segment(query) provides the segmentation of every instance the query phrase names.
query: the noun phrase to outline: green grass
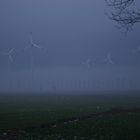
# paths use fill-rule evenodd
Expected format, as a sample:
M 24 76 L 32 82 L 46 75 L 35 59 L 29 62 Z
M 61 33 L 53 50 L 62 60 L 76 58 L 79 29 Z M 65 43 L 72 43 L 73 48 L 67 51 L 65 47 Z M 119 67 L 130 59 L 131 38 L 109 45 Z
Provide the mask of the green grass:
M 100 117 L 94 117 L 90 119 L 82 121 L 77 123 L 73 123 L 68 125 L 62 125 L 64 126 L 48 129 L 49 128 L 45 129 L 38 130 L 40 129 L 34 130 L 34 133 L 38 132 L 41 135 L 46 135 L 47 132 L 48 136 L 50 134 L 57 134 L 62 135 L 65 137 L 69 136 L 73 137 L 76 136 L 80 138 L 81 137 L 89 138 L 90 140 L 91 138 L 98 139 L 96 140 L 103 138 L 101 139 L 111 140 L 109 139 L 118 140 L 131 140 L 139 137 L 140 139 L 139 129 L 140 131 L 140 112 L 139 114 L 135 114 L 136 113 L 132 114 L 126 115 L 120 114 L 121 115 L 103 117 L 99 118 Z
M 1 95 L 0 100 L 0 129 L 18 128 L 33 125 L 38 125 L 44 123 L 50 122 L 54 120 L 60 120 L 58 119 L 74 116 L 89 114 L 100 111 L 104 111 L 114 107 L 140 107 L 140 101 L 139 103 L 140 95 L 136 94 L 132 93 L 134 94 L 122 94 L 117 95 L 105 94 L 94 95 L 90 94 L 84 95 L 86 94 L 76 95 L 44 95 L 39 95 L 35 94 L 35 95 L 31 94 L 27 95 L 20 95 L 16 94 L 10 95 L 9 94 L 5 95 Z M 100 109 L 97 109 L 98 106 L 100 106 Z
M 21 129 L 27 127 L 37 126 L 51 122 L 65 118 L 69 118 L 75 116 L 81 116 L 90 114 L 98 112 L 102 112 L 110 109 L 115 107 L 124 108 L 140 107 L 140 96 L 138 92 L 137 93 L 121 94 L 97 94 L 91 95 L 93 94 L 65 95 L 60 94 L 58 95 L 43 95 L 45 94 L 39 95 L 35 94 L 23 95 L 11 94 L 13 95 L 6 94 L 0 96 L 0 130 L 6 131 L 6 130 L 15 128 L 19 128 Z M 101 117 L 97 116 L 92 118 L 77 122 L 66 125 L 62 125 L 58 127 L 54 128 L 42 128 L 36 127 L 36 129 L 31 130 L 27 133 L 35 138 L 40 136 L 45 137 L 52 140 L 60 135 L 68 139 L 74 139 L 74 136 L 79 137 L 76 139 L 82 139 L 82 137 L 89 139 L 93 138 L 98 140 L 100 139 L 111 140 L 130 140 L 140 138 L 139 132 L 140 128 L 140 113 L 128 113 L 124 114 L 120 114 L 103 116 Z

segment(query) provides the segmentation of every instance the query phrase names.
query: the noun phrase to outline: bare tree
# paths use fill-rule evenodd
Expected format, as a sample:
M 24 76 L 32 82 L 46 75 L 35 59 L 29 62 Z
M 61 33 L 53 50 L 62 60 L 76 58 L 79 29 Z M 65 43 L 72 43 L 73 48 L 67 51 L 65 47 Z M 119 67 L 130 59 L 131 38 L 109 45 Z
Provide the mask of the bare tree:
M 110 19 L 115 21 L 117 22 L 119 26 L 118 27 L 126 29 L 127 31 L 131 29 L 134 24 L 140 22 L 140 10 L 135 8 L 134 4 L 135 0 L 105 0 L 108 6 L 112 7 L 114 9 L 109 16 Z

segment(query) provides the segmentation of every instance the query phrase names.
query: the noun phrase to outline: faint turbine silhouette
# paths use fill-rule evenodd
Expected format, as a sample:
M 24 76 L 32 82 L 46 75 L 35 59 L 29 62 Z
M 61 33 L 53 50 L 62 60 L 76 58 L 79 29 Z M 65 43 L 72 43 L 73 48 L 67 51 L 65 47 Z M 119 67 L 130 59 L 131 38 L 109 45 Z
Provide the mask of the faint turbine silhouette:
M 7 61 L 8 65 L 8 74 L 9 72 L 10 62 L 13 62 L 13 57 L 12 56 L 14 52 L 15 48 L 10 49 L 8 52 L 0 52 L 0 54 L 8 57 L 8 63 Z
M 30 49 L 30 66 L 31 78 L 31 82 L 30 80 L 31 84 L 31 85 L 33 89 L 34 74 L 34 61 L 33 52 L 33 48 L 40 49 L 42 49 L 42 47 L 41 47 L 35 43 L 34 43 L 33 39 L 33 35 L 31 31 L 30 33 L 29 36 L 30 34 L 29 39 L 30 45 L 29 46 L 24 48 L 24 50 Z
M 43 47 L 41 47 L 35 43 L 34 44 L 33 38 L 33 34 L 34 33 L 30 32 L 30 36 L 29 40 L 30 42 L 30 46 L 23 48 L 26 49 L 33 47 L 36 48 L 41 49 Z
M 85 62 L 82 62 L 82 64 L 88 66 L 86 67 L 91 68 L 93 63 L 89 57 Z
M 34 43 L 33 39 L 33 35 L 31 31 L 30 33 L 30 39 L 29 37 L 30 42 L 30 46 L 23 49 L 35 48 L 40 49 L 42 49 L 42 47 L 41 47 L 35 43 Z M 34 60 L 32 52 L 30 55 L 31 55 L 30 58 L 30 64 L 31 72 L 33 72 L 33 65 L 34 61 L 33 63 Z
M 16 48 L 11 48 L 13 49 L 9 49 L 11 50 L 7 52 L 0 52 L 1 56 L 2 55 L 8 56 L 8 61 L 9 59 L 12 63 L 13 61 L 13 57 L 12 56 L 15 49 Z
M 105 57 L 104 61 L 109 63 L 110 64 L 115 64 L 111 57 L 111 53 L 108 53 L 106 59 Z
M 11 80 L 9 78 L 10 66 L 10 62 L 13 62 L 13 57 L 12 56 L 15 49 L 16 48 L 13 48 L 11 49 L 7 52 L 0 52 L 0 54 L 8 57 L 7 62 L 7 66 L 8 64 L 7 69 L 7 73 L 8 71 L 7 77 L 8 75 L 7 79 L 8 78 L 7 84 L 9 85 L 7 86 L 11 86 Z

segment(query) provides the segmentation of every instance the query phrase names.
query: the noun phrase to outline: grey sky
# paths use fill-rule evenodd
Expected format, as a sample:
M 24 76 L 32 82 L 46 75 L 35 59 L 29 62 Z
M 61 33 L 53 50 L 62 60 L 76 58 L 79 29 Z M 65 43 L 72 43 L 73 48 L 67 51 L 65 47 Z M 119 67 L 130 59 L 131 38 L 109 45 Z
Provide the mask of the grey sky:
M 5 84 L 0 80 L 2 84 L 1 91 L 6 89 L 8 79 L 14 79 L 16 84 L 19 75 L 24 75 L 19 81 L 34 80 L 29 78 L 30 72 L 30 56 L 32 55 L 34 59 L 33 65 L 33 69 L 38 71 L 38 75 L 44 73 L 44 75 L 48 75 L 47 70 L 53 69 L 57 73 L 55 78 L 50 72 L 50 78 L 46 77 L 47 80 L 51 80 L 62 79 L 57 75 L 62 75 L 64 70 L 70 77 L 66 76 L 61 80 L 67 80 L 74 75 L 81 73 L 81 77 L 87 74 L 87 67 L 82 65 L 82 62 L 90 58 L 94 61 L 95 65 L 93 66 L 97 73 L 95 79 L 93 75 L 93 80 L 98 79 L 105 81 L 104 76 L 101 76 L 101 72 L 107 69 L 109 78 L 115 75 L 114 70 L 117 76 L 118 69 L 122 69 L 122 76 L 125 72 L 127 78 L 131 80 L 132 79 L 138 81 L 139 71 L 138 71 L 140 64 L 140 53 L 138 54 L 132 53 L 140 44 L 139 38 L 140 30 L 138 24 L 134 27 L 133 31 L 126 35 L 114 27 L 115 23 L 107 18 L 106 13 L 109 13 L 111 9 L 107 7 L 104 1 L 100 0 L 30 0 L 21 1 L 17 0 L 8 1 L 10 0 L 0 0 L 0 7 L 0 52 L 5 52 L 14 47 L 16 50 L 13 55 L 14 62 L 9 65 L 10 72 L 8 77 L 7 74 L 8 64 L 7 57 L 3 55 L 0 55 L 0 76 L 5 80 Z M 29 34 L 32 30 L 33 34 L 33 38 L 35 43 L 43 47 L 43 50 L 35 49 L 30 49 L 23 52 L 24 48 L 30 45 L 29 38 Z M 103 61 L 106 57 L 108 53 L 110 53 L 115 64 L 113 65 L 108 64 Z M 45 79 L 38 78 L 40 82 L 44 83 Z M 17 73 L 14 78 L 11 77 L 16 73 Z M 136 76 L 133 77 L 134 71 Z M 18 86 L 15 84 L 14 89 Z M 35 81 L 33 85 L 37 85 Z M 79 80 L 78 76 L 76 80 Z M 10 92 L 11 88 L 9 88 Z

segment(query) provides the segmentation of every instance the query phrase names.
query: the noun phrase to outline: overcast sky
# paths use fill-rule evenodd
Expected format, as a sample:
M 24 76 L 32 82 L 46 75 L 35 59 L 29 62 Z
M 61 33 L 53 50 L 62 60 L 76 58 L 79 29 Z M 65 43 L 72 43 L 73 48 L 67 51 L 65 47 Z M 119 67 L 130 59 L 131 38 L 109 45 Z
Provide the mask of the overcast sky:
M 73 76 L 74 80 L 84 80 L 89 80 L 88 77 L 92 80 L 99 80 L 103 81 L 106 79 L 111 79 L 108 77 L 115 77 L 115 79 L 122 77 L 129 79 L 128 81 L 135 80 L 137 87 L 139 86 L 139 79 L 140 53 L 134 53 L 140 44 L 140 30 L 139 25 L 136 25 L 131 32 L 126 35 L 122 33 L 122 31 L 115 28 L 115 22 L 109 20 L 106 14 L 112 10 L 106 4 L 104 0 L 23 0 L 25 1 L 17 0 L 0 0 L 0 53 L 7 52 L 13 48 L 16 50 L 12 53 L 13 61 L 12 63 L 6 55 L 0 54 L 0 72 L 1 78 L 0 82 L 1 84 L 0 91 L 11 91 L 11 85 L 9 82 L 15 83 L 12 87 L 16 91 L 18 81 L 25 82 L 30 80 L 35 81 L 31 75 L 31 69 L 38 74 L 34 78 L 45 85 L 45 80 L 56 81 L 54 80 L 69 81 Z M 43 49 L 34 48 L 23 49 L 30 46 L 30 32 L 33 32 L 33 41 Z M 82 63 L 87 61 L 89 58 L 93 64 L 89 70 L 88 65 L 83 65 Z M 104 61 L 107 57 L 109 53 L 114 64 Z M 22 88 L 18 88 L 19 91 L 25 89 L 22 83 Z M 33 88 L 37 84 L 36 82 L 32 83 Z M 45 74 L 46 79 L 40 78 Z M 32 67 L 31 64 L 31 55 L 32 57 Z M 64 72 L 67 76 L 62 75 Z M 118 77 L 118 69 L 120 74 Z M 104 72 L 105 69 L 107 73 Z

